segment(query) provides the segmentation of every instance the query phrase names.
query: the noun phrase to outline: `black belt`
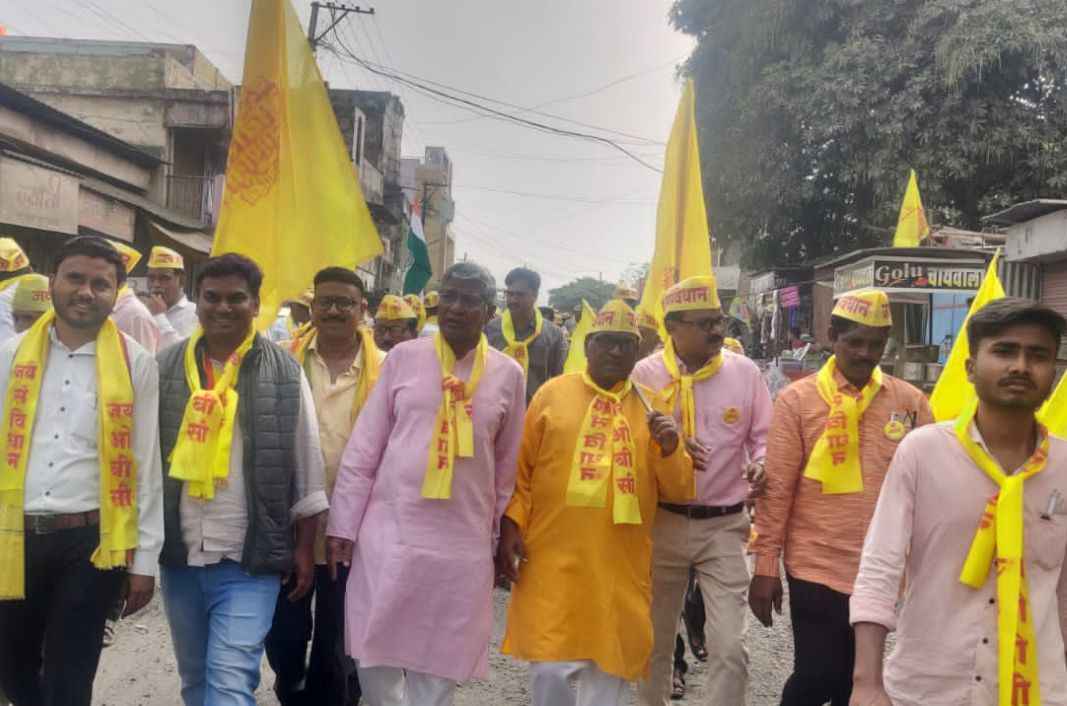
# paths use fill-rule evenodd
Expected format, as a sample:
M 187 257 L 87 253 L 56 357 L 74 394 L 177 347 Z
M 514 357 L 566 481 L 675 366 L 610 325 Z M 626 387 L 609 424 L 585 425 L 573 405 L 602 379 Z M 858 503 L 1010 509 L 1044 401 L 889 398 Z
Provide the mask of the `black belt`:
M 87 527 L 98 525 L 100 521 L 100 514 L 98 510 L 93 510 L 88 512 L 68 514 L 52 514 L 48 515 L 30 514 L 25 515 L 25 530 L 31 533 L 41 535 L 63 530 Z
M 729 506 L 680 505 L 667 503 L 659 503 L 659 507 L 667 511 L 677 514 L 685 516 L 690 519 L 708 519 L 730 515 L 741 512 L 744 508 L 744 502 Z

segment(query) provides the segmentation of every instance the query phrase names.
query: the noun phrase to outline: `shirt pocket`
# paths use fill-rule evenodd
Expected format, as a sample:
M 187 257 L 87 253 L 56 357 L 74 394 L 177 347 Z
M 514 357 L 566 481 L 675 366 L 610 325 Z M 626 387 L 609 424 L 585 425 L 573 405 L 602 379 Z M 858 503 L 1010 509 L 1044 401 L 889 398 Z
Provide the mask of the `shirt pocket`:
M 82 389 L 72 389 L 68 394 L 68 402 L 67 406 L 70 411 L 68 418 L 70 425 L 68 432 L 71 439 L 79 447 L 96 449 L 98 441 L 99 422 L 98 399 L 95 390 L 89 391 Z
M 1067 516 L 1059 515 L 1052 515 L 1050 519 L 1044 519 L 1038 514 L 1027 513 L 1027 541 L 1026 548 L 1030 553 L 1033 562 L 1044 570 L 1055 571 L 1062 566 L 1067 550 Z
M 716 448 L 736 448 L 741 446 L 748 433 L 750 422 L 750 411 L 747 407 L 726 403 L 712 405 L 710 415 L 706 422 L 709 433 L 709 440 Z

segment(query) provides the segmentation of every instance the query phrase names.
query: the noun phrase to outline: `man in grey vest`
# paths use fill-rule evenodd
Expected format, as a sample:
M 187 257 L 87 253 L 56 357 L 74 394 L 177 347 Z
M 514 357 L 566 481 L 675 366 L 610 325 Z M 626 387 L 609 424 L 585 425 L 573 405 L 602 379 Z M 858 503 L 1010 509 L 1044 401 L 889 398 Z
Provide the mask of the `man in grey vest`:
M 196 284 L 197 314 L 201 325 L 191 338 L 160 353 L 160 436 L 164 467 L 165 541 L 161 557 L 163 594 L 177 660 L 185 706 L 254 705 L 264 647 L 280 590 L 295 602 L 307 593 L 314 579 L 313 549 L 319 517 L 327 508 L 323 462 L 312 394 L 306 377 L 289 354 L 254 331 L 263 273 L 253 261 L 237 254 L 225 254 L 209 260 L 198 272 Z

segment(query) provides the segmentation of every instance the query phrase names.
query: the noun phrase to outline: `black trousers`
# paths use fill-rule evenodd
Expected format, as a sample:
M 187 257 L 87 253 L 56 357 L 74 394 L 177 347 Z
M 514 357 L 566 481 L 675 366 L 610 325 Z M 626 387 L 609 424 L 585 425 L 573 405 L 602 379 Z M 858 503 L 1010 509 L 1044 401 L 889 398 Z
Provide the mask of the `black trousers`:
M 336 582 L 330 579 L 328 566 L 316 566 L 314 588 L 301 601 L 290 602 L 287 597 L 288 587 L 283 587 L 278 599 L 272 626 L 265 643 L 267 658 L 276 675 L 275 691 L 282 706 L 355 706 L 361 695 L 354 664 L 344 653 L 344 598 L 349 569 L 341 567 Z M 306 658 L 309 640 L 311 644 L 310 660 Z M 314 603 L 314 620 L 311 615 Z
M 92 687 L 99 661 L 106 615 L 121 592 L 126 571 L 101 571 L 92 566 L 90 559 L 99 542 L 99 527 L 93 526 L 38 535 L 27 532 L 25 536 L 25 601 L 0 601 L 0 689 L 15 706 L 90 706 Z
M 785 706 L 822 706 L 829 701 L 832 706 L 847 706 L 851 695 L 855 648 L 854 632 L 849 622 L 849 595 L 837 592 L 823 585 L 805 581 L 788 576 L 790 613 L 794 640 L 794 671 L 785 684 L 781 704 Z

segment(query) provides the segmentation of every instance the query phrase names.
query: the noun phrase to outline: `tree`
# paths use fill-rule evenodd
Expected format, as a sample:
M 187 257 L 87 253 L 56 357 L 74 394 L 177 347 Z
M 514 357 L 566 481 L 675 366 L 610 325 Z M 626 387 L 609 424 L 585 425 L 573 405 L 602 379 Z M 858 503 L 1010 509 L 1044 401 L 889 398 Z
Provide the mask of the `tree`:
M 585 299 L 595 310 L 599 310 L 610 299 L 615 289 L 615 284 L 589 277 L 582 277 L 560 287 L 550 290 L 549 295 L 549 304 L 559 311 L 571 311 Z
M 889 244 L 910 166 L 917 171 L 929 219 L 935 223 L 979 230 L 982 216 L 1018 200 L 1064 195 L 1067 177 L 1067 3 L 1054 0 L 677 0 L 670 13 L 673 26 L 699 39 L 684 70 L 695 78 L 698 99 L 697 114 L 710 223 L 717 239 L 744 243 L 745 264 L 752 266 L 793 263 L 859 247 Z

